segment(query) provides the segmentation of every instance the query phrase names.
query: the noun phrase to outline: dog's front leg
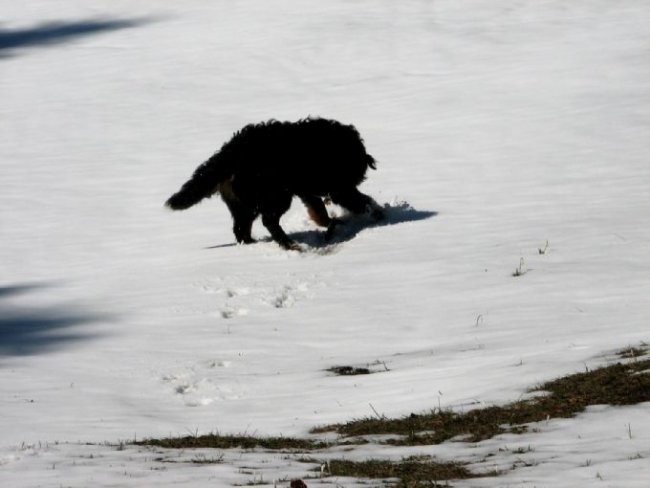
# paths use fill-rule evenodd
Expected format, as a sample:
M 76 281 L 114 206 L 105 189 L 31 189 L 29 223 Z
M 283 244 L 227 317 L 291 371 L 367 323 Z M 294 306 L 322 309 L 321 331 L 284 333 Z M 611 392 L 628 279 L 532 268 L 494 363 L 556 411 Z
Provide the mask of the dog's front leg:
M 270 233 L 272 237 L 279 245 L 288 250 L 300 250 L 299 245 L 294 241 L 290 239 L 281 227 L 279 223 L 280 216 L 276 214 L 268 213 L 262 215 L 262 223 Z

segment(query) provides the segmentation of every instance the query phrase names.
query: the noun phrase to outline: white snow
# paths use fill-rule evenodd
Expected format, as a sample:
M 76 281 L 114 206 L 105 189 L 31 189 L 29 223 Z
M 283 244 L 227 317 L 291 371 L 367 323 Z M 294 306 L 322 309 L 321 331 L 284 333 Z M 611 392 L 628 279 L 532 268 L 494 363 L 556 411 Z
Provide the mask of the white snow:
M 379 1 L 128 1 L 38 0 L 2 3 L 0 53 L 0 486 L 55 486 L 221 486 L 304 477 L 308 467 L 280 454 L 252 452 L 168 452 L 114 445 L 137 438 L 210 432 L 303 436 L 313 426 L 373 415 L 399 416 L 436 407 L 460 409 L 513 401 L 538 382 L 605 364 L 612 351 L 649 341 L 650 283 L 650 111 L 649 4 L 641 0 L 523 1 L 427 0 Z M 162 204 L 208 156 L 244 124 L 272 118 L 292 120 L 312 114 L 355 123 L 379 164 L 362 189 L 389 207 L 388 225 L 354 228 L 343 242 L 304 253 L 283 251 L 258 223 L 253 231 L 263 242 L 235 247 L 227 207 L 218 198 L 182 213 L 167 212 Z M 499 437 L 471 446 L 455 443 L 421 449 L 438 457 L 461 458 L 484 468 L 480 454 L 496 451 L 495 466 L 513 465 L 516 455 L 527 461 L 503 476 L 454 483 L 458 486 L 646 486 L 650 477 L 649 404 L 621 408 L 593 407 L 573 420 L 551 420 L 536 433 Z M 284 229 L 307 242 L 318 242 L 318 231 L 297 201 L 283 220 Z M 388 372 L 339 378 L 324 371 L 331 366 L 379 364 Z M 177 457 L 183 461 L 224 456 L 220 464 L 155 461 Z M 530 452 L 515 455 L 507 448 L 531 445 Z M 524 275 L 512 277 L 523 257 Z

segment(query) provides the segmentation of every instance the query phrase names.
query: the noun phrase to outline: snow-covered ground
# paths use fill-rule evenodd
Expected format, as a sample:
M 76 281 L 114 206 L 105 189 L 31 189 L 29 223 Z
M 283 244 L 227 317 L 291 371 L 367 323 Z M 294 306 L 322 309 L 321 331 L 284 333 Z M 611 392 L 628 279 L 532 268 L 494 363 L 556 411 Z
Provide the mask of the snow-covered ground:
M 136 438 L 210 432 L 303 436 L 313 426 L 375 414 L 398 416 L 435 407 L 456 408 L 513 401 L 538 382 L 604 364 L 612 351 L 650 340 L 650 136 L 650 4 L 642 0 L 523 1 L 426 0 L 380 1 L 172 1 L 3 0 L 0 35 L 0 486 L 53 486 L 219 486 L 304 476 L 307 467 L 277 453 L 168 453 L 114 444 Z M 356 124 L 379 165 L 361 188 L 389 207 L 387 225 L 356 228 L 339 243 L 300 253 L 280 250 L 258 223 L 253 230 L 262 243 L 235 247 L 228 210 L 218 198 L 182 213 L 167 212 L 162 204 L 202 161 L 244 124 L 271 118 L 292 120 L 312 114 Z M 650 404 L 622 408 L 594 407 L 574 420 L 551 420 L 533 435 L 498 437 L 473 446 L 453 444 L 423 449 L 433 455 L 480 463 L 479 452 L 496 451 L 494 465 L 518 463 L 508 446 L 531 446 L 522 462 L 504 477 L 455 483 L 459 486 L 645 486 L 650 476 Z M 297 201 L 283 220 L 284 229 L 303 242 L 318 243 L 318 231 Z M 336 377 L 324 371 L 333 365 L 368 365 L 390 370 L 366 376 Z M 159 457 L 195 458 L 225 456 L 220 464 L 160 463 Z M 521 263 L 524 276 L 511 276 Z

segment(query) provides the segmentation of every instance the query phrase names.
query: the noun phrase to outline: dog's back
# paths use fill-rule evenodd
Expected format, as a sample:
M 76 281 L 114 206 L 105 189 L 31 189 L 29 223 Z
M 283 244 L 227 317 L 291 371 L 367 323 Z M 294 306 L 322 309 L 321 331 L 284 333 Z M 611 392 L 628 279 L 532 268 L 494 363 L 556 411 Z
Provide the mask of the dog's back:
M 342 187 L 358 186 L 364 179 L 368 167 L 375 168 L 375 161 L 366 151 L 359 133 L 352 125 L 344 125 L 334 120 L 315 118 L 293 122 L 270 121 L 266 123 L 247 126 L 235 135 L 226 148 L 222 148 L 237 154 L 237 162 L 234 166 L 234 178 L 264 178 L 264 186 L 275 185 L 289 189 L 294 194 L 306 193 L 325 196 Z

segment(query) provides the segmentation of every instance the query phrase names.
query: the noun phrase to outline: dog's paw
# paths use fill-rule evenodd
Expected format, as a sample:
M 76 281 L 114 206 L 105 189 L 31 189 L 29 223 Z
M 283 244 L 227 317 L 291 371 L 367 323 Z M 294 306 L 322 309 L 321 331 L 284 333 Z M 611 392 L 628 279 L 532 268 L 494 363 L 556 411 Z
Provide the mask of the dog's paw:
M 237 244 L 242 245 L 254 244 L 258 241 L 250 237 L 246 237 L 244 238 L 237 238 Z
M 298 243 L 294 241 L 288 241 L 285 243 L 281 244 L 282 247 L 287 250 L 292 251 L 296 251 L 300 252 L 304 251 L 304 249 L 301 244 Z

